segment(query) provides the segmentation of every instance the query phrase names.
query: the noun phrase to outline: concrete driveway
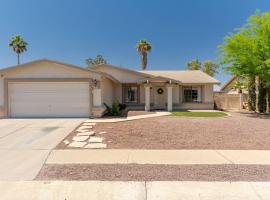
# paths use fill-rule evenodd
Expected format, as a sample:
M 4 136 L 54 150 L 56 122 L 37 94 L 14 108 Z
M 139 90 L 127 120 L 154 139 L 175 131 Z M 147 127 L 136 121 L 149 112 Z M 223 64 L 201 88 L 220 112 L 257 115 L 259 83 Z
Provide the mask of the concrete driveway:
M 0 165 L 0 180 L 33 180 L 41 168 L 48 156 L 51 150 L 77 126 L 86 119 L 2 119 L 0 122 L 0 156 L 1 160 Z

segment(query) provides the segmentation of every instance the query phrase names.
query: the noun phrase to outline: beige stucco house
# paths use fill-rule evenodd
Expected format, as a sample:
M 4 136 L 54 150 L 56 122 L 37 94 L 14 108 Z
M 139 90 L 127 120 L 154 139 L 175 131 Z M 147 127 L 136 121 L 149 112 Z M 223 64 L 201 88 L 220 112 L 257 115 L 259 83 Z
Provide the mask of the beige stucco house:
M 46 59 L 35 61 L 11 67 L 8 67 L 0 70 L 0 117 L 6 117 L 17 118 L 24 117 L 85 117 L 100 116 L 104 110 L 104 103 L 110 105 L 115 101 L 126 104 L 130 109 L 161 110 L 196 109 L 213 109 L 214 104 L 213 99 L 213 84 L 220 84 L 217 80 L 200 71 L 135 71 L 106 64 L 99 65 L 94 67 L 90 70 L 81 68 L 76 66 Z
M 237 81 L 241 82 L 242 84 L 244 81 L 244 80 L 235 76 L 233 76 L 221 87 L 220 92 L 228 94 L 237 94 L 239 93 L 238 89 L 235 88 L 235 85 Z M 248 90 L 244 88 L 243 90 L 242 88 L 242 93 L 247 94 L 248 94 Z
M 242 88 L 240 92 L 239 89 L 235 88 L 236 83 L 239 81 L 241 83 L 245 83 L 244 79 L 234 76 L 230 78 L 228 82 L 227 82 L 221 87 L 220 91 L 215 91 L 214 95 L 214 99 L 216 107 L 216 109 L 225 110 L 238 110 L 247 109 L 248 107 L 248 91 L 246 88 Z

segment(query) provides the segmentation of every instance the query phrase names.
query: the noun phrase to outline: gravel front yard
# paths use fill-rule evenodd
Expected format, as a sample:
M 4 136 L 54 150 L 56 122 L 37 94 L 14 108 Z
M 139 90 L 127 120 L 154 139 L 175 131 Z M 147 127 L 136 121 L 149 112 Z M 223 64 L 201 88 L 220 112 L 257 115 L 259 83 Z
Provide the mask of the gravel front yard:
M 97 123 L 93 130 L 97 132 L 105 131 L 106 132 L 103 136 L 107 145 L 107 148 L 126 149 L 230 149 L 234 150 L 243 149 L 266 149 L 270 150 L 270 118 L 265 118 L 261 116 L 257 116 L 250 114 L 231 113 L 232 117 L 203 118 L 205 117 L 188 117 L 168 116 L 151 118 L 117 123 Z M 65 148 L 65 145 L 61 144 L 57 148 Z M 72 138 L 72 133 L 67 137 Z
M 36 178 L 36 180 L 63 180 L 67 181 L 74 180 L 93 180 L 116 181 L 270 181 L 270 165 L 177 165 L 138 165 L 134 164 L 122 165 L 117 164 L 101 165 L 77 165 L 79 164 L 73 165 L 44 165 L 42 169 Z

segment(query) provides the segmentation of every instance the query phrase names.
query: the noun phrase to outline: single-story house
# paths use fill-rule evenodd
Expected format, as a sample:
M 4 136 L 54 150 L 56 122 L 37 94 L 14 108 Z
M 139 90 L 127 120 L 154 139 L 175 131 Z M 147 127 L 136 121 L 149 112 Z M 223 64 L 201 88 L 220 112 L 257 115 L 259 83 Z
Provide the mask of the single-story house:
M 248 90 L 244 88 L 239 91 L 239 89 L 235 88 L 237 81 L 241 82 L 239 83 L 244 83 L 244 79 L 233 76 L 221 87 L 220 91 L 215 91 L 214 94 L 214 98 L 216 109 L 227 110 L 242 110 L 243 108 L 247 108 L 248 104 Z
M 12 118 L 29 117 L 87 117 L 100 116 L 105 111 L 104 103 L 111 105 L 115 101 L 125 104 L 132 109 L 159 110 L 198 109 L 213 109 L 214 104 L 213 97 L 213 84 L 219 84 L 219 81 L 200 71 L 135 71 L 119 67 L 106 64 L 97 65 L 90 70 L 69 64 L 46 59 L 42 59 L 27 63 L 0 69 L 0 117 L 4 118 L 8 117 Z
M 239 92 L 239 90 L 235 88 L 235 85 L 237 81 L 242 82 L 243 84 L 243 80 L 242 79 L 237 77 L 238 76 L 232 76 L 221 88 L 219 92 L 225 93 L 228 94 L 238 94 Z M 248 94 L 248 90 L 246 89 L 242 89 L 242 93 L 247 94 Z

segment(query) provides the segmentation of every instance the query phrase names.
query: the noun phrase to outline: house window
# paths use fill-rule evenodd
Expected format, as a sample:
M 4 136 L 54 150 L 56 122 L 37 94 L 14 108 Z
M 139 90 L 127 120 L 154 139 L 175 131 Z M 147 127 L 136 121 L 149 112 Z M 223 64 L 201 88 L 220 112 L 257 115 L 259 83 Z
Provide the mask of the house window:
M 201 87 L 197 87 L 190 86 L 186 87 L 183 87 L 183 102 L 201 102 Z
M 124 86 L 123 90 L 124 96 L 123 94 L 124 98 L 124 103 L 138 103 L 138 86 Z

